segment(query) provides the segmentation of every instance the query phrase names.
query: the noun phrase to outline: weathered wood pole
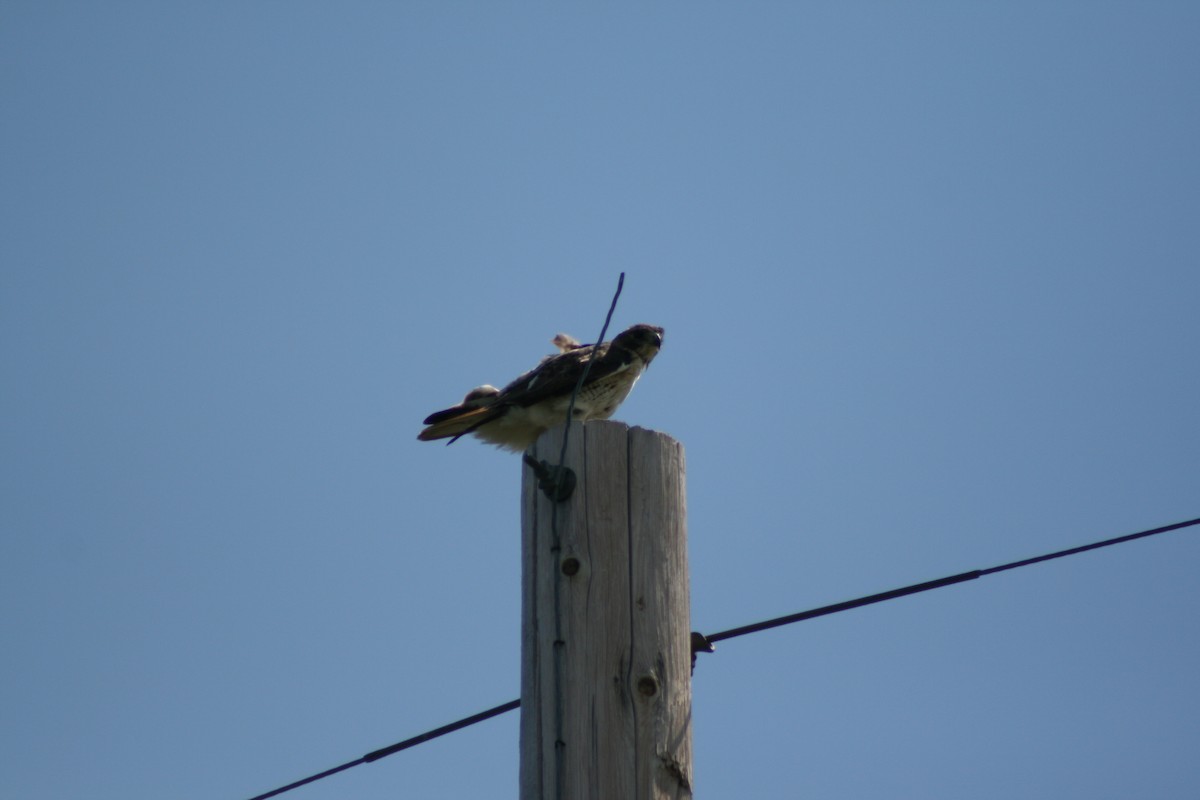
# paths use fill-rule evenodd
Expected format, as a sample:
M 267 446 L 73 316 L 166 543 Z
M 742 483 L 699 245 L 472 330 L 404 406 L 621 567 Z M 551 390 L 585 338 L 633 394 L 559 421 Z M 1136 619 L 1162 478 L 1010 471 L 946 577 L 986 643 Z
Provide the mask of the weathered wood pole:
M 656 800 L 692 798 L 692 769 L 689 600 L 683 447 L 667 435 L 610 421 L 572 424 L 565 464 L 576 473 L 577 484 L 570 498 L 556 505 L 538 487 L 532 470 L 525 465 L 522 492 L 522 643 L 520 800 Z M 539 437 L 533 455 L 553 465 L 558 464 L 565 427 L 560 425 Z

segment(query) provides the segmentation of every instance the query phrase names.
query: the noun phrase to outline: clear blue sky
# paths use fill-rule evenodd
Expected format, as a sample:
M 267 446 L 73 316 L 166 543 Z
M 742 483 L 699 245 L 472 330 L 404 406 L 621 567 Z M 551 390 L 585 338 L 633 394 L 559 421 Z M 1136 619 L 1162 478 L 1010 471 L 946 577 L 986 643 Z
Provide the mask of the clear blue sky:
M 519 459 L 474 442 L 418 443 L 419 421 L 481 382 L 501 383 L 537 362 L 558 330 L 594 339 L 621 270 L 628 275 L 613 327 L 649 321 L 667 328 L 664 350 L 617 417 L 679 439 L 687 453 L 693 628 L 710 631 L 1200 515 L 1200 7 L 1193 3 L 642 4 L 5 2 L 0 5 L 0 453 L 0 759 L 0 797 L 24 800 L 239 800 L 512 698 L 519 693 Z M 700 663 L 694 681 L 695 775 L 700 798 L 1192 798 L 1200 796 L 1200 532 L 1179 532 L 734 641 Z M 517 777 L 516 713 L 294 792 L 291 799 L 515 797 Z

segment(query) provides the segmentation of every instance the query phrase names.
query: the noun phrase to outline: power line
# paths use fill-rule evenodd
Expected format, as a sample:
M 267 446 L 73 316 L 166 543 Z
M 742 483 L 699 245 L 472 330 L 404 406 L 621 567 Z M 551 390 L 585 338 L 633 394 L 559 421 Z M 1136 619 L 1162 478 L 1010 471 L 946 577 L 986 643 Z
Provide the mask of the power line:
M 711 643 L 785 625 L 948 586 L 976 579 L 984 576 L 1044 562 L 1200 524 L 1200 518 L 1126 535 L 983 569 L 966 572 L 818 608 L 739 627 L 702 637 L 703 642 Z M 694 645 L 694 650 L 705 651 L 702 646 L 698 648 Z
M 516 709 L 520 703 L 518 699 L 459 720 L 410 738 L 390 746 L 373 751 L 359 758 L 341 765 L 263 794 L 257 795 L 249 800 L 265 800 L 364 763 L 369 763 L 436 738 Z
M 696 652 L 711 652 L 715 642 L 857 608 L 972 580 L 985 576 L 1185 528 L 1200 525 L 1200 518 L 1176 523 L 982 569 L 974 570 L 763 621 L 707 635 L 692 633 L 693 659 Z M 521 702 L 517 699 L 369 753 L 357 759 L 250 799 L 265 800 L 356 766 L 374 761 L 518 708 Z

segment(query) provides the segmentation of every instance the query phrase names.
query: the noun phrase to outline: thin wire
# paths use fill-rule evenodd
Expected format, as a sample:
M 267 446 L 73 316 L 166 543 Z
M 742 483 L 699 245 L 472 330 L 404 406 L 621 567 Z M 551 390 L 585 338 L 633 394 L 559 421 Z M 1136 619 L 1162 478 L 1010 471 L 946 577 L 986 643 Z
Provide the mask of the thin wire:
M 1200 524 L 1200 518 L 1190 520 L 1067 549 L 984 569 L 974 570 L 855 599 L 727 630 L 703 637 L 710 643 L 810 619 L 948 586 L 976 579 L 984 576 L 1085 552 Z
M 590 371 L 596 356 L 597 349 L 603 341 L 622 290 L 625 277 L 625 272 L 620 272 L 618 285 L 613 297 L 598 339 L 592 350 L 570 398 L 566 415 L 566 428 L 560 453 L 559 465 L 560 471 L 565 459 L 570 429 L 573 416 L 573 411 L 577 397 Z
M 555 744 L 555 798 L 561 800 L 564 790 L 564 749 L 566 745 L 564 738 L 564 699 L 563 695 L 565 646 L 562 636 L 561 585 L 563 577 L 561 570 L 554 569 L 554 624 L 553 659 L 555 704 L 554 708 Z M 567 407 L 564 433 L 556 475 L 561 475 L 565 461 L 576 399 L 590 371 L 602 344 L 623 287 L 625 272 L 620 272 L 618 284 L 599 336 L 594 345 L 573 390 Z M 557 555 L 561 553 L 561 540 L 557 525 L 558 501 L 551 501 L 551 552 Z
M 289 791 L 330 776 L 340 772 L 359 765 L 366 762 L 364 758 L 360 758 L 355 760 L 295 782 L 263 794 L 257 795 L 249 800 L 265 800 L 279 795 Z
M 702 641 L 712 643 L 772 628 L 964 582 L 988 575 L 1010 570 L 1189 527 L 1200 525 L 1200 518 L 1189 520 L 1104 540 L 984 569 L 970 571 L 896 589 L 728 630 L 702 637 Z M 517 699 L 373 752 L 355 760 L 264 794 L 255 796 L 249 800 L 266 800 L 288 791 L 361 764 L 368 763 L 518 708 L 521 702 Z
M 516 709 L 521 704 L 518 699 L 470 716 L 367 754 L 357 759 L 266 793 L 255 796 L 249 800 L 265 800 L 364 763 L 369 763 L 425 742 Z

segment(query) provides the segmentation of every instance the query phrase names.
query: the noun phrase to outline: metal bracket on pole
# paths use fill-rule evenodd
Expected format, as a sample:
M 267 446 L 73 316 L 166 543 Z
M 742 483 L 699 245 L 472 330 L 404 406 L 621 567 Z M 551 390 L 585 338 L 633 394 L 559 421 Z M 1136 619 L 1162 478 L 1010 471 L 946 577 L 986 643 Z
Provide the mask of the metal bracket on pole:
M 570 468 L 550 464 L 544 460 L 538 461 L 526 452 L 523 457 L 524 462 L 531 468 L 538 480 L 538 487 L 549 499 L 557 503 L 567 500 L 572 494 L 576 485 L 576 475 Z

